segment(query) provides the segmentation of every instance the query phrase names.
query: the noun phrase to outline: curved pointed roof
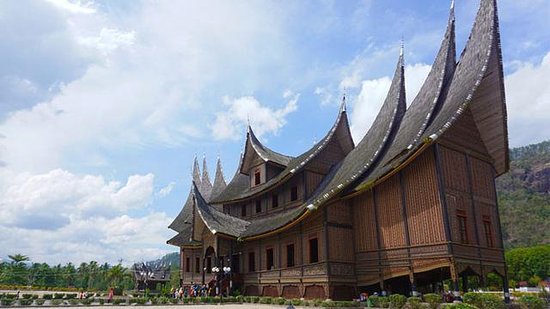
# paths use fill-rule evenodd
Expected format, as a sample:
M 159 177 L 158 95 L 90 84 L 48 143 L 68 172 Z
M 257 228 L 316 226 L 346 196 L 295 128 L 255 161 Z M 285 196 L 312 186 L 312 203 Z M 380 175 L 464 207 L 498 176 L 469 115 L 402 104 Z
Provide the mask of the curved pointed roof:
M 223 173 L 222 164 L 221 165 L 221 160 L 218 156 L 216 167 L 215 178 L 210 197 L 211 197 L 211 200 L 215 199 L 227 186 Z
M 349 153 L 354 147 L 354 145 L 349 128 L 349 123 L 347 117 L 347 112 L 345 108 L 345 104 L 342 104 L 337 118 L 334 124 L 324 138 L 322 139 L 307 151 L 297 157 L 289 161 L 285 169 L 276 176 L 265 183 L 251 188 L 250 183 L 247 176 L 242 173 L 237 172 L 234 177 L 223 192 L 211 202 L 220 203 L 245 199 L 262 193 L 269 189 L 273 188 L 303 169 L 308 163 L 316 157 L 331 143 L 337 143 L 341 148 L 345 154 Z
M 190 191 L 187 198 L 185 203 L 178 215 L 176 217 L 168 227 L 173 230 L 177 232 L 182 232 L 186 225 L 185 222 L 188 221 L 192 214 L 192 202 L 193 204 L 192 196 L 192 192 Z
M 215 209 L 208 204 L 200 192 L 197 186 L 193 182 L 193 187 L 192 191 L 195 208 L 201 219 L 212 234 L 222 234 L 234 237 L 238 237 L 246 230 L 246 226 L 250 224 L 249 222 L 226 214 Z
M 262 144 L 258 139 L 249 124 L 247 131 L 247 137 L 245 145 L 244 156 L 239 167 L 240 173 L 248 175 L 250 169 L 254 164 L 256 158 L 264 162 L 269 162 L 274 163 L 281 166 L 286 167 L 292 158 L 292 157 L 281 154 L 270 149 Z
M 330 181 L 325 181 L 324 186 L 320 186 L 309 201 L 315 208 L 321 203 L 328 200 L 343 190 L 351 183 L 361 178 L 363 174 L 373 167 L 384 154 L 389 145 L 391 145 L 395 135 L 400 126 L 406 107 L 405 83 L 404 68 L 404 58 L 402 50 L 401 50 L 389 91 L 381 108 L 370 128 L 358 145 L 346 157 L 341 164 L 337 171 L 334 172 Z
M 192 179 L 195 183 L 200 184 L 201 182 L 201 177 L 199 164 L 197 158 L 197 157 L 195 154 L 194 160 L 192 172 Z
M 397 140 L 403 141 L 410 140 L 411 144 L 407 146 L 405 142 L 395 143 L 391 150 L 381 164 L 356 190 L 368 189 L 378 182 L 401 169 L 409 158 L 413 157 L 436 140 L 448 129 L 453 126 L 457 119 L 469 108 L 475 108 L 476 104 L 485 110 L 484 118 L 496 129 L 492 132 L 499 131 L 495 137 L 496 142 L 500 143 L 499 154 L 495 155 L 495 164 L 499 174 L 507 169 L 507 162 L 508 158 L 506 118 L 500 57 L 500 48 L 496 4 L 495 0 L 482 0 L 468 41 L 460 59 L 451 76 L 449 71 L 442 80 L 444 89 L 439 95 L 434 112 L 423 131 L 416 132 L 412 130 L 400 132 Z M 490 101 L 482 99 L 476 99 L 483 94 L 477 91 L 481 84 L 491 82 L 500 88 L 496 96 Z M 429 104 L 429 100 L 425 102 L 418 102 L 419 105 Z M 475 104 L 470 104 L 473 100 Z
M 201 192 L 201 193 L 206 200 L 210 199 L 212 189 L 212 185 L 209 177 L 208 168 L 207 170 L 206 156 L 204 156 L 203 159 L 203 169 L 202 174 L 201 181 L 198 185 Z

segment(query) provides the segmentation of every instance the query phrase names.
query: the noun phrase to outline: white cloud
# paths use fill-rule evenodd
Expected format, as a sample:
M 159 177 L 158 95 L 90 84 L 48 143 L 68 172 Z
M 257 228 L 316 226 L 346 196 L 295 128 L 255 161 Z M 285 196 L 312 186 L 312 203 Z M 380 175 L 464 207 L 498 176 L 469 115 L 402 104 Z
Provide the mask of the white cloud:
M 550 114 L 550 89 L 547 84 L 550 79 L 550 51 L 544 57 L 540 63 L 523 62 L 515 61 L 516 71 L 506 76 L 505 81 L 509 128 L 509 133 L 510 145 L 513 147 L 542 141 L 550 138 L 549 116 Z
M 299 98 L 299 94 L 294 94 L 288 91 L 282 96 L 289 100 L 286 105 L 278 109 L 275 109 L 261 104 L 256 98 L 249 96 L 232 99 L 228 97 L 223 97 L 224 105 L 227 106 L 227 110 L 217 113 L 214 123 L 211 127 L 212 133 L 215 139 L 220 140 L 229 139 L 236 140 L 240 139 L 249 120 L 255 134 L 260 137 L 267 133 L 277 134 L 279 129 L 286 124 L 286 119 L 287 115 L 297 110 L 297 102 Z
M 138 218 L 125 215 L 120 215 L 112 218 L 96 217 L 74 219 L 68 224 L 56 230 L 46 230 L 26 229 L 0 224 L 0 234 L 10 236 L 0 238 L 0 255 L 4 256 L 9 254 L 22 253 L 30 256 L 32 261 L 54 264 L 71 262 L 76 264 L 93 260 L 101 262 L 117 263 L 121 258 L 124 264 L 130 264 L 135 261 L 154 259 L 170 252 L 163 244 L 172 234 L 166 227 L 172 220 L 163 213 L 152 213 Z
M 367 132 L 378 113 L 387 95 L 391 82 L 391 77 L 386 76 L 381 78 L 369 80 L 362 80 L 360 92 L 353 105 L 353 110 L 351 116 L 351 128 L 352 136 L 357 144 Z M 431 66 L 419 63 L 405 66 L 405 81 L 407 104 L 411 103 L 421 87 L 430 70 Z
M 65 11 L 72 13 L 79 14 L 92 14 L 96 12 L 93 2 L 89 1 L 90 2 L 83 3 L 80 1 L 58 0 L 44 0 Z
M 176 184 L 175 182 L 170 182 L 169 184 L 159 190 L 157 194 L 158 197 L 162 198 L 170 194 L 174 188 L 175 188 Z
M 152 258 L 160 256 L 168 251 L 163 244 L 171 236 L 166 227 L 171 220 L 163 213 L 150 212 L 138 217 L 133 217 L 125 214 L 132 210 L 149 211 L 153 195 L 154 178 L 152 174 L 129 176 L 125 183 L 113 180 L 107 181 L 102 176 L 88 175 L 76 175 L 60 168 L 43 174 L 13 173 L 2 171 L 0 187 L 0 235 L 0 256 L 16 253 L 30 254 L 34 261 L 54 263 L 71 262 L 75 263 L 92 260 L 115 262 L 121 258 L 129 262 L 138 257 Z
M 24 173 L 18 174 L 2 173 L 4 181 L 0 193 L 0 217 L 2 217 L 2 225 L 30 229 L 44 229 L 53 230 L 61 228 L 76 219 L 85 219 L 93 216 L 112 217 L 133 209 L 143 209 L 149 205 L 153 191 L 154 176 L 151 174 L 130 176 L 125 184 L 117 181 L 106 181 L 102 176 L 86 175 L 76 175 L 64 170 L 58 169 L 42 174 L 34 174 Z

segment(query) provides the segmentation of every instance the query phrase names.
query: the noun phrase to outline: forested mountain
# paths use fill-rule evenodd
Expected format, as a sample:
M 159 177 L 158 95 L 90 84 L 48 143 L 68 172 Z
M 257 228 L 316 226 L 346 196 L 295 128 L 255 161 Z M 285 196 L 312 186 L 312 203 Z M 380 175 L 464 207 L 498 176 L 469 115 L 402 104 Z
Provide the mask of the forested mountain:
M 497 179 L 497 188 L 499 200 L 500 214 L 506 248 L 525 247 L 550 243 L 550 140 L 541 143 L 512 149 L 510 151 L 510 171 Z

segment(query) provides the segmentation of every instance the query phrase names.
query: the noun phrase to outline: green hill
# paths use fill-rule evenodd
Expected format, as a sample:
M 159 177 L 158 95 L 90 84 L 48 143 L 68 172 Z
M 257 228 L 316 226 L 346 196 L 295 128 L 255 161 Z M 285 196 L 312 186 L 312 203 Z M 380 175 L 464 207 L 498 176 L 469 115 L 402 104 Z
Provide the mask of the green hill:
M 499 202 L 501 222 L 503 230 L 505 248 L 526 247 L 550 243 L 550 140 L 541 143 L 512 149 L 510 151 L 510 171 L 497 179 L 497 187 Z

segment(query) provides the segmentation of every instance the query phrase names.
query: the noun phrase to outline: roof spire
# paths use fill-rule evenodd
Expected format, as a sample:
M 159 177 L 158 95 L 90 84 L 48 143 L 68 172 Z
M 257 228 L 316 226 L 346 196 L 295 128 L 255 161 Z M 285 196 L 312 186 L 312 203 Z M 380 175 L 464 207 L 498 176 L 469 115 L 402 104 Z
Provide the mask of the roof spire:
M 195 183 L 200 184 L 201 182 L 200 169 L 197 157 L 197 156 L 195 153 L 193 166 L 192 173 L 192 178 Z
M 454 9 L 455 5 L 455 0 L 451 0 L 450 13 L 449 21 L 450 23 L 455 21 L 455 13 Z
M 344 93 L 343 94 L 341 106 L 340 110 L 341 112 L 345 112 L 347 108 L 346 107 L 346 89 L 344 89 Z
M 404 55 L 404 42 L 403 35 L 401 39 L 400 52 L 400 57 L 403 57 Z

